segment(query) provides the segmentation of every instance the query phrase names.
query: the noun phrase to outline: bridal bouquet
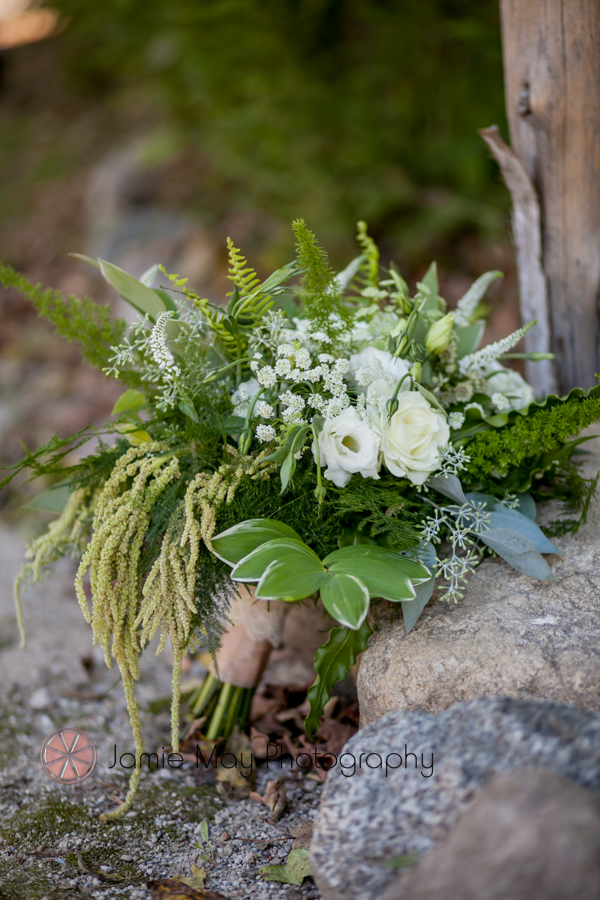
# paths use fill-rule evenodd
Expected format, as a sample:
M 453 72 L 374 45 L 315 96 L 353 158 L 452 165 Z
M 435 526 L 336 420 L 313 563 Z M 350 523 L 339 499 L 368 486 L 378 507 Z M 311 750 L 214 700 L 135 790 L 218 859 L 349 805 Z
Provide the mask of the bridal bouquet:
M 4 480 L 27 466 L 34 476 L 51 476 L 55 484 L 38 503 L 60 512 L 45 534 L 32 543 L 16 587 L 20 622 L 20 587 L 67 553 L 80 559 L 75 591 L 109 666 L 114 658 L 120 670 L 139 757 L 144 749 L 134 688 L 141 651 L 160 632 L 159 653 L 169 637 L 174 653 L 172 724 L 174 750 L 179 740 L 179 682 L 183 655 L 199 646 L 213 654 L 213 669 L 191 703 L 205 739 L 217 741 L 247 722 L 252 694 L 290 604 L 319 601 L 336 624 L 317 654 L 306 732 L 314 736 L 329 694 L 367 644 L 375 618 L 368 612 L 383 599 L 397 605 L 409 632 L 435 590 L 440 600 L 458 602 L 469 574 L 486 554 L 497 554 L 522 573 L 537 579 L 553 578 L 544 555 L 559 552 L 549 537 L 575 529 L 586 513 L 598 479 L 583 479 L 573 454 L 583 439 L 576 435 L 600 417 L 600 386 L 536 400 L 531 387 L 504 361 L 525 355 L 511 352 L 533 323 L 479 350 L 484 324 L 483 294 L 500 272 L 482 274 L 450 313 L 439 294 L 435 263 L 412 293 L 394 265 L 382 272 L 377 248 L 362 222 L 358 227 L 360 254 L 338 275 L 303 220 L 296 222 L 296 259 L 262 281 L 229 241 L 231 290 L 224 305 L 215 305 L 188 288 L 185 280 L 156 265 L 138 280 L 108 262 L 89 260 L 140 315 L 133 326 L 111 318 L 108 308 L 33 286 L 8 267 L 0 267 L 0 282 L 20 289 L 67 339 L 80 341 L 85 358 L 125 387 L 103 435 L 90 428 L 70 438 L 56 438 L 27 456 Z M 535 522 L 536 501 L 558 498 L 569 515 L 543 531 Z M 95 435 L 98 444 L 91 455 L 73 462 L 70 453 Z M 131 804 L 141 770 L 137 765 L 125 805 L 111 815 L 122 814 Z

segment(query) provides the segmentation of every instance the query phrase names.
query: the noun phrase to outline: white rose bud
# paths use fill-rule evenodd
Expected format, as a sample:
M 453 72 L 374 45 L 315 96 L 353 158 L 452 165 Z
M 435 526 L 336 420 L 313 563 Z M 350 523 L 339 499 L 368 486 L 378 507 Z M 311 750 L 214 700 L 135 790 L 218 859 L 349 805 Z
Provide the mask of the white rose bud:
M 429 330 L 426 339 L 425 346 L 428 353 L 441 354 L 446 350 L 450 342 L 455 319 L 455 313 L 449 313 L 433 324 Z
M 382 380 L 373 384 L 368 401 L 373 423 L 381 435 L 381 450 L 385 467 L 396 477 L 406 477 L 415 485 L 423 484 L 431 473 L 440 468 L 439 452 L 449 443 L 450 429 L 444 414 L 431 406 L 427 400 L 417 391 L 401 391 L 397 397 L 398 407 L 388 422 L 385 400 L 391 393 L 385 382 Z
M 319 455 L 320 466 L 327 466 L 323 475 L 339 487 L 344 487 L 354 473 L 359 473 L 364 477 L 379 478 L 378 472 L 380 467 L 379 454 L 379 436 L 369 425 L 361 420 L 355 408 L 349 407 L 339 415 L 325 420 L 323 428 L 318 437 Z M 316 461 L 316 446 L 313 442 L 312 451 Z

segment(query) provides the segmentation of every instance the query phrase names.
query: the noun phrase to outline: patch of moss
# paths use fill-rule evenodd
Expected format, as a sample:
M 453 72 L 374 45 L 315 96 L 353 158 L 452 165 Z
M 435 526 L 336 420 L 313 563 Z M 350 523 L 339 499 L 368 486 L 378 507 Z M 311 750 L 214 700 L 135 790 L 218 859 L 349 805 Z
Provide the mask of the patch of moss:
M 144 882 L 146 878 L 134 862 L 123 861 L 122 857 L 133 843 L 136 847 L 159 829 L 163 832 L 162 842 L 169 843 L 187 835 L 179 823 L 173 821 L 157 824 L 156 819 L 181 814 L 183 822 L 197 823 L 214 817 L 216 792 L 211 786 L 186 787 L 170 782 L 160 783 L 149 777 L 138 793 L 134 810 L 136 816 L 101 824 L 97 810 L 90 811 L 85 805 L 72 802 L 62 795 L 52 794 L 39 799 L 31 798 L 25 801 L 14 815 L 0 829 L 0 849 L 5 850 L 12 846 L 18 852 L 0 861 L 0 897 L 4 900 L 58 900 L 69 900 L 80 895 L 76 888 L 70 890 L 58 887 L 60 882 L 83 876 L 74 847 L 58 850 L 61 840 L 82 838 L 82 858 L 86 867 L 93 871 L 99 871 L 104 865 L 124 880 L 114 886 L 123 888 L 122 900 L 128 897 L 127 886 Z M 32 852 L 41 845 L 59 852 L 64 861 L 63 865 L 52 858 L 36 857 Z

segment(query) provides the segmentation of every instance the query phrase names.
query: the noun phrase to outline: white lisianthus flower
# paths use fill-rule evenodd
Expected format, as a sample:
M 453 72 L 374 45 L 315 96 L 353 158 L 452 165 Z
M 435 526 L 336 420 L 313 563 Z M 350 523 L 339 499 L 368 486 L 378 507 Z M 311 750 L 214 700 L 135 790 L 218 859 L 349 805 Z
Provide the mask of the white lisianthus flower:
M 252 378 L 241 383 L 231 397 L 231 401 L 233 405 L 233 414 L 240 417 L 244 417 L 247 415 L 251 402 L 261 389 L 261 386 L 256 378 Z
M 363 386 L 383 378 L 391 385 L 395 386 L 400 379 L 409 372 L 409 363 L 405 360 L 394 357 L 388 352 L 371 346 L 364 349 L 359 353 L 351 356 L 349 360 L 350 370 L 358 384 Z M 360 378 L 356 377 L 356 373 L 360 373 Z
M 440 468 L 440 453 L 449 443 L 450 429 L 444 414 L 430 405 L 426 398 L 417 391 L 401 391 L 397 397 L 398 407 L 388 423 L 387 401 L 394 393 L 383 379 L 371 385 L 367 398 L 372 423 L 381 436 L 381 450 L 385 466 L 394 476 L 407 478 L 415 485 L 422 485 L 432 473 Z
M 319 464 L 327 467 L 324 472 L 324 476 L 339 487 L 344 487 L 354 473 L 359 473 L 365 478 L 369 477 L 379 479 L 379 436 L 367 423 L 363 422 L 353 407 L 347 407 L 340 415 L 325 420 L 323 428 L 318 437 L 319 455 Z M 314 442 L 312 447 L 313 457 L 317 458 L 316 446 Z
M 534 390 L 522 377 L 517 371 L 506 368 L 499 363 L 493 363 L 488 368 L 487 372 L 483 372 L 484 376 L 489 375 L 486 379 L 486 392 L 492 399 L 495 394 L 502 394 L 508 401 L 508 409 L 520 409 L 526 407 L 535 400 Z

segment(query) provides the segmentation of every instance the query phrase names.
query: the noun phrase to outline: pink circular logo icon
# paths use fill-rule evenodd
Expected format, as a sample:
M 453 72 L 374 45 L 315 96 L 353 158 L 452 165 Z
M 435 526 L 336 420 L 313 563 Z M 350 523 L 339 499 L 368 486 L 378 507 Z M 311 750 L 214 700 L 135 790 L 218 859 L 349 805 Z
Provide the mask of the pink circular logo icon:
M 72 728 L 65 728 L 55 732 L 46 739 L 41 750 L 41 763 L 44 770 L 49 777 L 62 784 L 78 784 L 85 780 L 94 770 L 97 760 L 97 753 L 95 745 L 89 736 L 83 732 Z

